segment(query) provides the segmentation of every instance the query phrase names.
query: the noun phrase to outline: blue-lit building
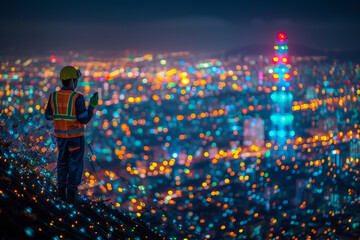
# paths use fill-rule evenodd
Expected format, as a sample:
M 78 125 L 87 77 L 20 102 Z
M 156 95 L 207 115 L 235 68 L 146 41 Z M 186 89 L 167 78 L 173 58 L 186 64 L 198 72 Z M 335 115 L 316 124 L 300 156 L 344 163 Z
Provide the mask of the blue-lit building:
M 273 102 L 273 111 L 270 118 L 272 127 L 269 133 L 270 138 L 274 146 L 272 156 L 289 160 L 293 155 L 293 149 L 287 147 L 288 143 L 291 143 L 295 134 L 293 126 L 294 117 L 292 111 L 292 106 L 293 98 L 292 89 L 290 81 L 290 69 L 289 60 L 287 52 L 288 48 L 287 43 L 287 38 L 285 34 L 279 33 L 277 36 L 276 42 L 274 46 L 275 54 L 273 57 L 273 61 L 275 65 L 272 70 L 274 83 L 273 91 L 271 98 Z

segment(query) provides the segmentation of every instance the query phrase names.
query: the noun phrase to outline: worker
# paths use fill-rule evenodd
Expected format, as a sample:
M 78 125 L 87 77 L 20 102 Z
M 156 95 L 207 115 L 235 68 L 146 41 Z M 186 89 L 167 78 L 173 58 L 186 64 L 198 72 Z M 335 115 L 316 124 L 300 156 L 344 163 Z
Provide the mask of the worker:
M 86 109 L 84 97 L 81 93 L 75 91 L 78 84 L 79 79 L 82 75 L 80 70 L 70 66 L 66 66 L 60 70 L 60 77 L 63 86 L 60 91 L 52 92 L 49 98 L 45 113 L 45 119 L 54 121 L 54 131 L 58 148 L 57 173 L 57 188 L 60 199 L 69 203 L 75 203 L 81 201 L 77 194 L 78 186 L 81 182 L 83 167 L 83 161 L 85 149 L 85 142 L 84 135 L 85 125 L 92 119 L 93 115 L 94 109 L 98 103 L 98 96 L 92 95 L 88 109 Z

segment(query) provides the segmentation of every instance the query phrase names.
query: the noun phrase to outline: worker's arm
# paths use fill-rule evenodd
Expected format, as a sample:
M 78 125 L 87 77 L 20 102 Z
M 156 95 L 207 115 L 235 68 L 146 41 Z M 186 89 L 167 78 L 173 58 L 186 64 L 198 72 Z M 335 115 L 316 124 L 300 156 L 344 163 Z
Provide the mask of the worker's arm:
M 77 119 L 80 123 L 85 124 L 86 124 L 91 120 L 93 116 L 93 112 L 94 108 L 93 106 L 89 105 L 88 109 L 86 109 L 85 102 L 83 95 L 80 95 L 76 100 L 75 104 L 76 110 Z
M 48 120 L 53 120 L 53 112 L 51 106 L 52 93 L 49 98 L 47 106 L 45 112 L 45 118 Z

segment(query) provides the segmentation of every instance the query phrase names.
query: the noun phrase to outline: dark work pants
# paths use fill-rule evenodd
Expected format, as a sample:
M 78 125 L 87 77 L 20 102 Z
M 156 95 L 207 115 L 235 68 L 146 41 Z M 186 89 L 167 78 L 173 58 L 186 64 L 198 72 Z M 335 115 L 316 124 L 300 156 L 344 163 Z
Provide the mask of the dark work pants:
M 77 187 L 81 182 L 82 175 L 83 169 L 83 161 L 85 149 L 85 140 L 84 135 L 80 137 L 68 138 L 57 138 L 57 144 L 59 153 L 58 157 L 57 168 L 57 184 L 59 188 L 66 187 L 71 190 L 77 191 Z

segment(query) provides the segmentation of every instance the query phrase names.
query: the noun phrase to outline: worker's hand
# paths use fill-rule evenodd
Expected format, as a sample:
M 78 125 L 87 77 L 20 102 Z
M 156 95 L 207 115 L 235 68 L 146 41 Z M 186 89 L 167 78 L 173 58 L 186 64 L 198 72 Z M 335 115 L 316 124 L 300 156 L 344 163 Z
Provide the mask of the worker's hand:
M 91 97 L 90 100 L 90 106 L 94 107 L 95 108 L 98 104 L 99 97 L 96 95 L 95 97 Z

